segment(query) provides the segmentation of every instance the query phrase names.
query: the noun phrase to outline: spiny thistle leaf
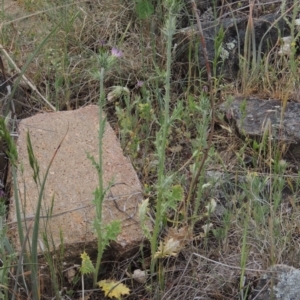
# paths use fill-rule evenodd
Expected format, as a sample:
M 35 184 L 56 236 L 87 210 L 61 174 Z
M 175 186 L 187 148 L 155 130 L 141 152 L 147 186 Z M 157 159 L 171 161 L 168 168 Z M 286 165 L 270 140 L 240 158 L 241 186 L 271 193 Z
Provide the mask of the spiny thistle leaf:
M 179 185 L 174 185 L 173 187 L 172 185 L 171 196 L 174 201 L 178 201 L 178 202 L 182 200 L 183 200 L 184 196 L 184 192 L 182 187 Z
M 152 1 L 146 0 L 138 0 L 136 3 L 136 11 L 139 18 L 143 20 L 149 18 L 154 12 L 154 8 L 151 2 Z
M 114 297 L 118 299 L 121 299 L 121 296 L 124 295 L 128 295 L 130 292 L 129 288 L 127 288 L 127 286 L 122 283 L 112 280 L 102 280 L 98 282 L 99 287 L 101 287 L 105 294 L 105 296 L 107 296 L 112 299 Z
M 165 212 L 170 208 L 174 210 L 178 209 L 177 208 L 177 204 L 184 199 L 184 193 L 183 188 L 179 185 L 174 185 L 169 189 L 165 191 L 164 196 L 166 199 L 166 201 L 163 206 L 163 211 Z
M 28 130 L 27 135 L 27 149 L 29 160 L 30 165 L 33 171 L 33 178 L 36 184 L 38 183 L 39 179 L 39 165 L 37 160 L 34 154 L 33 147 L 32 145 L 30 135 Z
M 88 254 L 84 251 L 81 255 L 82 262 L 81 264 L 80 271 L 83 275 L 84 274 L 94 273 L 95 270 L 93 265 Z
M 116 220 L 107 224 L 105 227 L 107 234 L 107 238 L 110 240 L 116 240 L 116 239 L 118 235 L 121 231 L 121 222 L 117 220 Z
M 139 213 L 140 222 L 142 229 L 147 239 L 151 240 L 151 236 L 149 226 L 148 226 L 150 219 L 148 215 L 149 209 L 149 198 L 148 198 L 144 200 L 143 200 L 141 204 L 139 204 L 138 215 Z

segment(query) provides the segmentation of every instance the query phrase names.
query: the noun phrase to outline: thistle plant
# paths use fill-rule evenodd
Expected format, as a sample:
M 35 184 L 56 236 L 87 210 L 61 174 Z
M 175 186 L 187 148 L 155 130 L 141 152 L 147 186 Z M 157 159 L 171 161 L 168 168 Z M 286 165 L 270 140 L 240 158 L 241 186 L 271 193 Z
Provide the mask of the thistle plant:
M 103 176 L 103 154 L 102 143 L 105 130 L 106 118 L 103 113 L 103 109 L 105 105 L 105 99 L 104 84 L 105 72 L 112 69 L 117 59 L 123 55 L 121 51 L 116 48 L 112 48 L 111 53 L 103 50 L 98 57 L 98 62 L 101 70 L 94 73 L 94 77 L 100 81 L 100 94 L 98 103 L 99 107 L 99 125 L 98 138 L 99 144 L 98 148 L 99 152 L 99 162 L 95 161 L 94 157 L 88 155 L 88 157 L 92 162 L 96 169 L 98 174 L 98 186 L 94 192 L 94 202 L 96 210 L 96 216 L 93 225 L 97 235 L 97 250 L 98 250 L 95 268 L 93 274 L 93 283 L 95 287 L 97 283 L 97 279 L 103 254 L 105 249 L 111 240 L 116 240 L 117 236 L 120 232 L 120 221 L 113 221 L 105 225 L 103 224 L 102 211 L 104 199 L 109 187 L 104 187 Z
M 172 186 L 174 179 L 174 174 L 169 176 L 165 172 L 165 155 L 167 144 L 169 129 L 174 120 L 178 119 L 182 110 L 182 106 L 180 102 L 171 115 L 170 112 L 170 90 L 171 74 L 172 52 L 172 40 L 175 32 L 176 24 L 176 14 L 179 10 L 179 7 L 176 1 L 170 0 L 163 3 L 168 10 L 168 14 L 163 31 L 165 36 L 167 46 L 166 51 L 167 60 L 165 74 L 165 94 L 163 104 L 163 113 L 161 117 L 160 130 L 157 134 L 155 144 L 157 150 L 158 164 L 158 168 L 157 172 L 158 176 L 157 183 L 157 199 L 155 207 L 155 215 L 154 228 L 151 234 L 145 225 L 145 224 L 148 219 L 146 215 L 147 211 L 148 200 L 146 200 L 141 204 L 139 212 L 143 230 L 144 230 L 146 237 L 150 238 L 152 259 L 151 267 L 151 271 L 153 274 L 156 265 L 157 257 L 156 253 L 158 248 L 158 236 L 164 221 L 166 213 L 169 208 L 175 209 L 177 203 L 183 198 L 177 197 L 177 189 L 181 196 L 181 187 Z M 159 280 L 162 287 L 162 272 L 159 272 Z

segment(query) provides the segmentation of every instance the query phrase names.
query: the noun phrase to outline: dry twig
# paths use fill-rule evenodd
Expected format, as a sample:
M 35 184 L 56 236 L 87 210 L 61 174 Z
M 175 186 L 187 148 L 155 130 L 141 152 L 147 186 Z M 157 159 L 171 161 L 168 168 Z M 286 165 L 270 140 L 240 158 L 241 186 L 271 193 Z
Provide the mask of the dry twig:
M 200 162 L 199 168 L 194 176 L 193 176 L 189 191 L 186 202 L 188 208 L 192 197 L 193 199 L 195 196 L 200 175 L 203 169 L 206 159 L 207 161 L 208 154 L 212 144 L 212 140 L 214 132 L 215 112 L 215 103 L 213 89 L 213 85 L 210 66 L 208 58 L 207 49 L 202 27 L 195 2 L 194 0 L 191 0 L 193 11 L 196 17 L 200 40 L 203 49 L 204 59 L 205 57 L 206 70 L 208 79 L 209 91 L 209 96 L 211 108 L 211 126 L 208 137 L 207 146 L 203 151 L 203 155 L 200 161 L 200 154 L 197 158 L 197 163 Z

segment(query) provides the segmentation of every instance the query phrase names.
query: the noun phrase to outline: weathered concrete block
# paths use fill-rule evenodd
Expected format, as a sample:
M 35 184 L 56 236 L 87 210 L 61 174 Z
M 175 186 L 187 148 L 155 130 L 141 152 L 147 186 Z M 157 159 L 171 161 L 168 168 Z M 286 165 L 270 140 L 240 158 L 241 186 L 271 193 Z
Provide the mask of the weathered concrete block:
M 96 250 L 96 236 L 92 227 L 92 223 L 95 217 L 95 207 L 92 202 L 94 191 L 98 184 L 98 173 L 87 156 L 87 152 L 98 161 L 98 149 L 99 109 L 94 105 L 72 111 L 39 114 L 21 121 L 19 125 L 19 135 L 17 143 L 19 158 L 19 166 L 17 178 L 19 191 L 24 217 L 24 227 L 30 223 L 35 213 L 38 196 L 38 189 L 33 179 L 33 172 L 29 164 L 26 142 L 26 133 L 29 131 L 35 155 L 39 164 L 41 177 L 43 177 L 52 157 L 64 136 L 67 135 L 58 151 L 50 170 L 46 184 L 42 205 L 39 242 L 41 252 L 45 247 L 41 233 L 45 232 L 50 240 L 53 240 L 55 250 L 61 243 L 60 232 L 62 232 L 63 240 L 67 251 L 70 244 L 72 255 L 77 255 L 89 246 Z M 122 231 L 119 235 L 111 250 L 117 250 L 117 256 L 138 246 L 143 237 L 137 214 L 139 203 L 142 199 L 141 185 L 130 161 L 123 155 L 122 150 L 115 134 L 110 125 L 106 123 L 104 139 L 102 143 L 103 151 L 104 177 L 104 186 L 108 187 L 110 183 L 114 183 L 105 198 L 103 210 L 103 218 L 105 224 L 113 220 L 120 220 L 122 224 Z M 16 224 L 16 216 L 14 198 L 12 194 L 8 221 L 11 225 L 10 231 L 14 245 L 20 249 Z M 53 212 L 50 212 L 53 200 Z M 50 214 L 53 217 L 47 218 Z

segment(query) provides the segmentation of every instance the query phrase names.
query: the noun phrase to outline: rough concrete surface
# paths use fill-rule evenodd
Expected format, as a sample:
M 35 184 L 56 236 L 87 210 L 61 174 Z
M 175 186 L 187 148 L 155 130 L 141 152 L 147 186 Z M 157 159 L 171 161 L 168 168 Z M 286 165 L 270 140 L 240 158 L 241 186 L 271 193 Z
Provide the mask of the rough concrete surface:
M 95 216 L 95 207 L 92 202 L 94 191 L 98 184 L 97 172 L 92 163 L 87 157 L 87 152 L 98 161 L 98 146 L 99 112 L 98 107 L 93 105 L 73 111 L 69 111 L 39 114 L 21 121 L 19 125 L 19 136 L 17 142 L 19 161 L 18 177 L 19 193 L 25 217 L 24 225 L 28 226 L 34 216 L 38 197 L 38 190 L 33 178 L 33 172 L 30 166 L 27 153 L 26 138 L 27 131 L 29 131 L 35 155 L 38 161 L 42 178 L 52 157 L 64 136 L 66 136 L 58 151 L 50 170 L 47 181 L 42 206 L 41 216 L 49 215 L 53 199 L 53 209 L 51 218 L 41 218 L 39 243 L 41 252 L 45 247 L 41 234 L 46 231 L 48 237 L 53 239 L 56 250 L 61 243 L 60 231 L 62 232 L 65 245 L 69 244 L 72 249 L 72 253 L 76 255 L 86 249 L 87 244 L 95 246 L 96 237 L 92 228 L 92 222 Z M 103 213 L 104 222 L 107 223 L 113 220 L 122 220 L 122 230 L 113 246 L 119 251 L 127 252 L 132 248 L 137 247 L 143 238 L 143 234 L 139 224 L 137 213 L 138 205 L 142 199 L 141 185 L 131 163 L 123 154 L 118 140 L 110 125 L 106 123 L 103 145 L 104 186 L 114 183 L 104 202 Z M 9 215 L 10 231 L 12 239 L 16 247 L 20 250 L 16 221 L 14 197 L 12 194 Z

